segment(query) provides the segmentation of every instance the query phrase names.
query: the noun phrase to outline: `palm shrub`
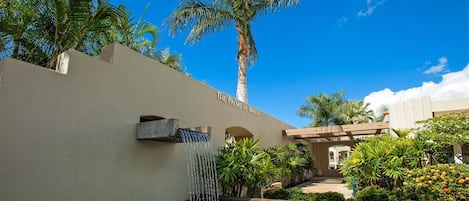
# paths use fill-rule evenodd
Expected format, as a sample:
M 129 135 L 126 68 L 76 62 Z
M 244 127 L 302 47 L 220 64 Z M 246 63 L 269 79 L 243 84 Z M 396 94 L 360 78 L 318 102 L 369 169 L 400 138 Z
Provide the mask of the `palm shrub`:
M 289 186 L 305 180 L 311 173 L 314 168 L 314 158 L 312 154 L 308 151 L 307 147 L 307 143 L 303 141 L 300 141 L 296 143 L 290 143 L 286 145 L 280 145 L 265 150 L 270 156 L 274 165 L 278 168 L 279 174 L 279 178 L 276 179 L 280 180 L 285 186 Z
M 421 166 L 419 159 L 423 158 L 422 152 L 412 139 L 406 138 L 394 138 L 389 135 L 383 135 L 381 136 L 371 137 L 362 142 L 358 143 L 351 155 L 340 167 L 340 171 L 349 182 L 353 179 L 358 180 L 358 187 L 374 186 L 375 185 L 390 190 L 397 186 L 401 185 L 408 169 L 416 168 Z
M 266 185 L 271 179 L 277 175 L 277 169 L 271 160 L 270 156 L 265 152 L 259 148 L 259 141 L 246 138 L 232 144 L 232 146 L 224 148 L 220 150 L 216 160 L 217 166 L 218 178 L 221 184 L 223 195 L 237 197 L 252 197 L 256 189 L 258 189 Z M 245 188 L 247 191 L 243 193 Z

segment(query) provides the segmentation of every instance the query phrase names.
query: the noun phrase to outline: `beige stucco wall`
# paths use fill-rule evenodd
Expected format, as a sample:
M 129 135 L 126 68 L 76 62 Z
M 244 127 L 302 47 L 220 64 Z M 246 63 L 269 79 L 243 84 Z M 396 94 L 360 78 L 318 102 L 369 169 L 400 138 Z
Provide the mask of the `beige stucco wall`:
M 282 130 L 292 127 L 262 112 L 256 114 L 240 109 L 218 99 L 216 90 L 139 54 L 119 45 L 114 44 L 103 50 L 103 61 L 72 50 L 67 52 L 69 59 L 67 75 L 8 58 L 4 59 L 0 63 L 0 200 L 17 201 L 29 200 L 40 201 L 91 201 L 168 200 L 172 201 L 188 199 L 187 171 L 183 145 L 163 142 L 139 141 L 135 139 L 137 124 L 141 115 L 151 115 L 179 119 L 179 127 L 212 126 L 211 136 L 216 147 L 223 146 L 225 129 L 234 126 L 239 126 L 251 131 L 264 147 L 287 143 L 292 140 L 282 136 Z
M 337 145 L 343 145 L 353 147 L 355 143 L 355 141 L 344 141 L 336 142 L 333 141 L 329 142 L 325 142 L 311 143 L 309 144 L 311 152 L 315 156 L 316 174 L 319 176 L 339 176 L 339 172 L 336 170 L 331 170 L 329 167 L 329 147 L 331 147 Z
M 417 126 L 416 121 L 423 120 L 430 118 L 434 116 L 434 114 L 452 112 L 462 111 L 469 110 L 469 98 L 461 98 L 445 100 L 440 100 L 436 101 L 432 100 L 429 96 L 427 96 L 417 99 L 408 100 L 391 105 L 389 111 L 389 123 L 391 128 L 399 129 L 403 129 L 416 128 Z

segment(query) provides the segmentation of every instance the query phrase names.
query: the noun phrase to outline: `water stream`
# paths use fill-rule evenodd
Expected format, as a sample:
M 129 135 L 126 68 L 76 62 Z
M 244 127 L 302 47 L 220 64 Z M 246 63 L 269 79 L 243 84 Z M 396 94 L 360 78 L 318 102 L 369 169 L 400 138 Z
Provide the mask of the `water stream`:
M 210 138 L 205 134 L 190 130 L 180 129 L 179 133 L 183 141 L 186 154 L 188 177 L 189 175 L 189 189 L 190 201 L 218 201 L 218 191 L 217 176 L 215 160 L 215 151 L 213 148 Z

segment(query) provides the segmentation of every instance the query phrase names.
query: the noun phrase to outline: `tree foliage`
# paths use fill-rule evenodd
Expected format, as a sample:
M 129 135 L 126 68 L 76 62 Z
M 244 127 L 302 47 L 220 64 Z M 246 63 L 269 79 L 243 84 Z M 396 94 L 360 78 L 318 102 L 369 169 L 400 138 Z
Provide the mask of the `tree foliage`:
M 277 170 L 267 153 L 259 149 L 259 141 L 246 138 L 235 142 L 232 147 L 230 147 L 221 149 L 217 157 L 217 164 L 218 178 L 222 187 L 222 193 L 225 195 L 239 197 L 252 197 L 255 189 L 259 188 L 266 185 L 270 178 L 276 177 Z M 243 195 L 243 188 L 247 188 L 247 193 Z
M 281 145 L 264 150 L 259 149 L 259 140 L 254 140 L 247 138 L 235 141 L 219 151 L 217 158 L 217 164 L 218 178 L 221 184 L 223 195 L 238 197 L 252 197 L 255 190 L 265 186 L 272 181 L 282 181 L 285 185 L 292 184 L 297 181 L 303 181 L 308 174 L 314 167 L 314 159 L 307 149 L 305 142 L 300 142 L 295 144 L 291 143 L 287 145 Z
M 314 158 L 307 148 L 307 143 L 303 141 L 300 141 L 296 143 L 292 143 L 285 145 L 279 145 L 265 150 L 270 156 L 274 164 L 278 168 L 279 174 L 277 180 L 281 181 L 284 186 L 290 186 L 304 181 L 310 178 L 314 169 L 315 163 Z
M 1 35 L 7 39 L 3 45 L 5 52 L 1 55 L 10 56 L 31 63 L 49 68 L 54 68 L 58 55 L 63 52 L 69 49 L 75 49 L 91 55 L 97 54 L 104 39 L 110 38 L 110 27 L 117 22 L 125 14 L 115 7 L 105 1 L 99 0 L 64 0 L 60 1 L 44 0 L 28 0 L 24 1 L 14 0 L 6 0 L 6 7 L 2 8 L 0 26 L 5 27 L 2 31 Z
M 118 42 L 140 53 L 153 58 L 170 67 L 184 73 L 181 56 L 177 54 L 169 54 L 169 47 L 160 51 L 156 48 L 158 32 L 157 26 L 139 19 L 135 24 L 130 16 L 132 14 L 123 6 L 115 7 L 105 0 L 0 0 L 0 58 L 10 57 L 48 68 L 55 68 L 57 58 L 59 54 L 71 48 L 93 56 L 99 56 L 101 48 L 113 42 Z
M 422 125 L 418 131 L 417 134 L 424 138 L 434 141 L 436 143 L 447 145 L 451 145 L 469 143 L 469 116 L 463 113 L 451 113 L 431 118 L 421 121 L 417 121 Z
M 322 93 L 314 96 L 310 96 L 306 97 L 306 104 L 301 106 L 297 111 L 297 115 L 310 118 L 314 121 L 308 126 L 312 127 L 337 125 L 352 124 L 364 123 L 369 122 L 374 120 L 374 114 L 373 110 L 368 109 L 370 103 L 365 103 L 360 100 L 345 100 L 345 91 L 340 91 L 329 95 Z

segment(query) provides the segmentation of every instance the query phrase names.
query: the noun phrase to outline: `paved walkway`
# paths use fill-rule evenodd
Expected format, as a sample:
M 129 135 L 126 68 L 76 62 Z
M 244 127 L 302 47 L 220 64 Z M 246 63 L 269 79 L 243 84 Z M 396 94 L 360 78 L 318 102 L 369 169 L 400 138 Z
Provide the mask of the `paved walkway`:
M 352 190 L 347 188 L 343 178 L 323 177 L 317 177 L 312 180 L 313 181 L 306 182 L 297 187 L 301 188 L 305 193 L 320 193 L 329 192 L 329 191 L 342 193 L 346 199 L 352 197 Z
M 331 192 L 329 191 L 342 193 L 346 199 L 351 197 L 352 195 L 352 190 L 351 190 L 347 188 L 343 178 L 329 177 L 316 177 L 311 180 L 312 181 L 305 182 L 297 186 L 295 186 L 303 190 L 303 192 L 308 193 L 318 193 Z M 283 200 L 264 199 L 258 198 L 253 198 L 249 200 L 252 201 L 285 201 Z M 243 201 L 247 201 L 245 197 Z M 242 201 L 243 198 L 238 199 Z

